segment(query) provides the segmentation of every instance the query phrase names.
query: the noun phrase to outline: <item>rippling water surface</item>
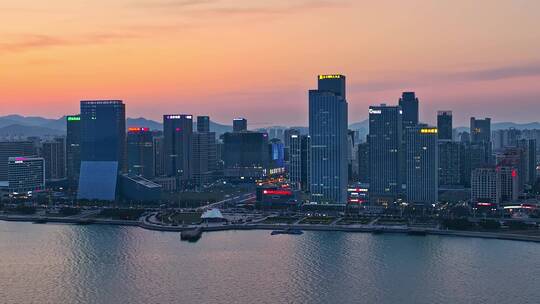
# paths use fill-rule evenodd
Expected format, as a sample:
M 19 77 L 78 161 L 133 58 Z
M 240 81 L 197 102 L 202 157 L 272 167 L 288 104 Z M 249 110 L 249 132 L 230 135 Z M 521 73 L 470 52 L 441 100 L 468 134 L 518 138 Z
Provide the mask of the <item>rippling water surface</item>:
M 86 226 L 16 223 L 0 222 L 0 303 L 284 303 L 540 303 L 540 245 L 535 243 L 436 236 L 418 237 L 388 234 L 380 235 L 327 232 L 308 232 L 300 236 L 280 235 L 271 237 L 269 231 L 235 231 L 206 233 L 198 243 L 180 242 L 178 233 L 148 231 L 138 228 L 90 225 Z

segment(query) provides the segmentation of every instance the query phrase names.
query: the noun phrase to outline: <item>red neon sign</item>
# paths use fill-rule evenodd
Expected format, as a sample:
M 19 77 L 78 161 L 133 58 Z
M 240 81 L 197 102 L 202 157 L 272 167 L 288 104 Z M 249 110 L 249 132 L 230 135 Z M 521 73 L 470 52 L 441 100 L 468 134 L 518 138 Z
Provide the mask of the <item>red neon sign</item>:
M 292 191 L 288 190 L 263 190 L 263 194 L 268 195 L 292 195 Z

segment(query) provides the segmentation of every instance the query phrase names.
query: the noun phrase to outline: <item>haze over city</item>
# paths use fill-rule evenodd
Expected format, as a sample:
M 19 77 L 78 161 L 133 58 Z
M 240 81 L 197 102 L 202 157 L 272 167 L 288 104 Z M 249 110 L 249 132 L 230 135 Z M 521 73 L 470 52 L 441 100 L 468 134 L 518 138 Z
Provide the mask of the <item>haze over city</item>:
M 423 103 L 420 114 L 420 120 L 433 123 L 438 109 L 454 110 L 456 125 L 467 125 L 470 116 L 490 116 L 496 121 L 536 122 L 540 106 L 540 20 L 537 13 L 540 9 L 540 2 L 534 1 L 323 1 L 283 1 L 173 0 L 105 1 L 59 0 L 52 2 L 24 0 L 0 4 L 0 17 L 3 25 L 0 29 L 0 115 L 15 114 L 59 117 L 67 113 L 77 113 L 80 99 L 123 99 L 129 104 L 127 116 L 160 120 L 163 113 L 209 114 L 217 122 L 227 122 L 237 116 L 249 117 L 252 125 L 307 125 L 307 90 L 312 87 L 316 75 L 323 73 L 343 73 L 348 79 L 349 123 L 366 119 L 368 106 L 382 102 L 396 103 L 402 91 L 415 91 Z

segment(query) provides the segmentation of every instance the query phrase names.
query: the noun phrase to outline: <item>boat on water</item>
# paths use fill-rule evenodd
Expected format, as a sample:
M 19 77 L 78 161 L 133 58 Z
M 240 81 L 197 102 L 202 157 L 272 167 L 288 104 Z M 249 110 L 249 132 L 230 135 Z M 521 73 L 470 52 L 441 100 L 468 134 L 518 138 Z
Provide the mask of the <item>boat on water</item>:
M 181 240 L 186 241 L 194 242 L 201 238 L 202 234 L 202 228 L 198 227 L 197 228 L 184 230 L 180 232 Z
M 275 230 L 271 232 L 271 235 L 287 234 L 294 235 L 302 235 L 303 233 L 303 231 L 298 229 L 294 229 L 288 228 L 287 229 L 279 230 Z

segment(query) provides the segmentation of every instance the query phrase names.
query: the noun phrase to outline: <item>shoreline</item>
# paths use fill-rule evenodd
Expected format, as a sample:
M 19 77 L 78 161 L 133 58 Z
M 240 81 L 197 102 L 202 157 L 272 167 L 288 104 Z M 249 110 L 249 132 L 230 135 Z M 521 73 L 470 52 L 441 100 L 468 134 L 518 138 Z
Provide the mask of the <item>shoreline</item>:
M 149 230 L 167 232 L 179 232 L 200 227 L 203 232 L 207 232 L 237 230 L 278 230 L 288 228 L 297 229 L 307 231 L 334 231 L 354 233 L 390 233 L 409 234 L 412 232 L 420 232 L 429 235 L 434 235 L 458 237 L 467 237 L 504 240 L 532 242 L 540 243 L 540 236 L 523 235 L 501 232 L 490 232 L 447 230 L 428 228 L 419 228 L 400 226 L 396 227 L 386 226 L 374 226 L 360 225 L 340 226 L 300 224 L 252 224 L 210 225 L 205 225 L 183 227 L 175 226 L 163 226 L 149 223 L 143 220 L 134 221 L 128 220 L 94 219 L 66 218 L 46 217 L 12 216 L 0 215 L 0 220 L 10 222 L 35 222 L 44 221 L 44 223 L 78 224 L 81 225 L 111 225 L 137 227 Z

